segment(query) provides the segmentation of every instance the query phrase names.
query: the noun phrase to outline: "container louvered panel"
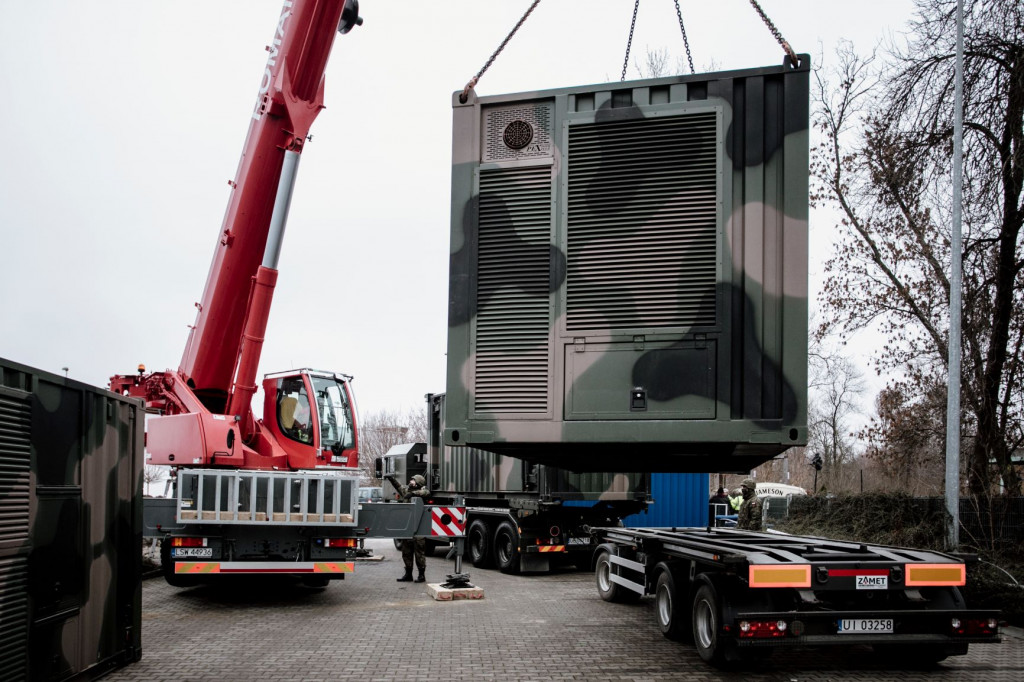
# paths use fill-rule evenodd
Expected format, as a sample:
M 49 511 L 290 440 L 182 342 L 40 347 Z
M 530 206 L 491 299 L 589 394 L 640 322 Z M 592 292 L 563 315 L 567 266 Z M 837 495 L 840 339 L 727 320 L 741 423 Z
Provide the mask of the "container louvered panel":
M 16 397 L 5 391 L 0 391 L 0 548 L 27 541 L 29 530 L 30 468 L 31 457 L 30 440 L 31 418 L 29 399 Z
M 13 682 L 27 679 L 28 663 L 29 608 L 28 591 L 28 560 L 23 555 L 7 558 L 0 558 L 0 680 Z
M 542 413 L 548 410 L 550 374 L 550 302 L 551 166 L 488 170 L 480 172 L 479 234 L 474 397 L 475 411 L 498 413 Z
M 717 277 L 718 173 L 718 113 L 710 111 L 677 116 L 571 125 L 569 130 L 567 256 L 567 328 L 571 331 L 596 328 L 679 327 L 706 326 L 715 324 L 715 288 Z

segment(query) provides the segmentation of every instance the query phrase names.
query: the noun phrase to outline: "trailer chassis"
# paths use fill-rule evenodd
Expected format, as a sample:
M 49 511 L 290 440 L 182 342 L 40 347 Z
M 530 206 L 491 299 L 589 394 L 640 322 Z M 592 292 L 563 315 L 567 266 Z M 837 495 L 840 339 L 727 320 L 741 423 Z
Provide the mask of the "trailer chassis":
M 878 654 L 906 665 L 929 665 L 952 655 L 966 655 L 970 643 L 999 643 L 998 611 L 968 609 L 958 588 L 965 584 L 965 558 L 931 551 L 721 528 L 661 529 L 598 528 L 592 531 L 595 537 L 595 573 L 599 595 L 609 602 L 630 602 L 653 594 L 658 627 L 667 638 L 693 642 L 702 658 L 715 666 L 768 657 L 777 647 L 871 645 Z

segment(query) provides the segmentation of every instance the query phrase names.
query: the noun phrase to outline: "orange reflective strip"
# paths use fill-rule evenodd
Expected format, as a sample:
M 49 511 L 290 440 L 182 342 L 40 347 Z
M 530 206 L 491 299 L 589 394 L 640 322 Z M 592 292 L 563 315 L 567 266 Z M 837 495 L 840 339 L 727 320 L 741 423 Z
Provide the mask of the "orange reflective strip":
M 205 574 L 220 573 L 220 563 L 214 562 L 177 562 L 175 565 L 175 574 Z
M 559 545 L 538 545 L 538 551 L 543 552 L 565 552 L 565 546 Z
M 811 565 L 750 565 L 749 570 L 749 587 L 780 587 L 809 588 L 811 584 Z
M 313 573 L 354 573 L 354 563 L 350 562 L 315 562 L 313 569 Z
M 934 586 L 965 586 L 965 564 L 906 564 L 905 585 L 909 587 Z

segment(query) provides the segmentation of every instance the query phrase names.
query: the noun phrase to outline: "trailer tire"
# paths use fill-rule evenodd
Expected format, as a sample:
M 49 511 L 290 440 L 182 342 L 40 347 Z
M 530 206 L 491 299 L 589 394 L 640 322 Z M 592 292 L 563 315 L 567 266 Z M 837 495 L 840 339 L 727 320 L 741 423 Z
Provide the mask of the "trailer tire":
M 685 582 L 679 581 L 671 566 L 665 562 L 661 562 L 655 568 L 656 579 L 655 596 L 655 611 L 659 627 L 663 635 L 670 640 L 684 642 L 692 637 L 692 625 L 686 597 Z
M 727 661 L 726 648 L 721 640 L 719 632 L 721 625 L 722 611 L 719 597 L 714 587 L 709 583 L 704 583 L 698 589 L 694 597 L 692 613 L 692 627 L 694 644 L 700 657 L 707 663 L 717 666 L 721 666 Z
M 485 569 L 492 566 L 491 543 L 490 544 L 491 530 L 485 519 L 476 519 L 471 522 L 467 532 L 469 558 L 475 568 Z
M 609 545 L 602 545 L 596 550 L 595 573 L 595 579 L 600 597 L 605 601 L 617 603 L 636 603 L 642 595 L 611 581 L 612 570 L 611 557 L 614 551 L 613 547 Z
M 502 521 L 498 526 L 495 532 L 493 549 L 495 562 L 500 571 L 507 574 L 520 574 L 520 556 L 519 552 L 520 536 L 518 531 L 510 521 Z

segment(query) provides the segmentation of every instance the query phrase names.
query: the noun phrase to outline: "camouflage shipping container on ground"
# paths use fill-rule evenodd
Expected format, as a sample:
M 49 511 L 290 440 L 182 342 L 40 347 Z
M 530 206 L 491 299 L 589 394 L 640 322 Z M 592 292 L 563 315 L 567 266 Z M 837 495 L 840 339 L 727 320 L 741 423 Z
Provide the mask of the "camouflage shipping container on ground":
M 742 471 L 806 440 L 808 142 L 809 57 L 801 56 L 801 64 L 754 69 L 486 97 L 453 98 L 454 119 L 446 444 L 469 446 L 574 470 Z
M 141 657 L 141 575 L 143 448 L 143 412 L 141 402 L 0 358 L 0 680 L 43 680 L 90 679 Z

